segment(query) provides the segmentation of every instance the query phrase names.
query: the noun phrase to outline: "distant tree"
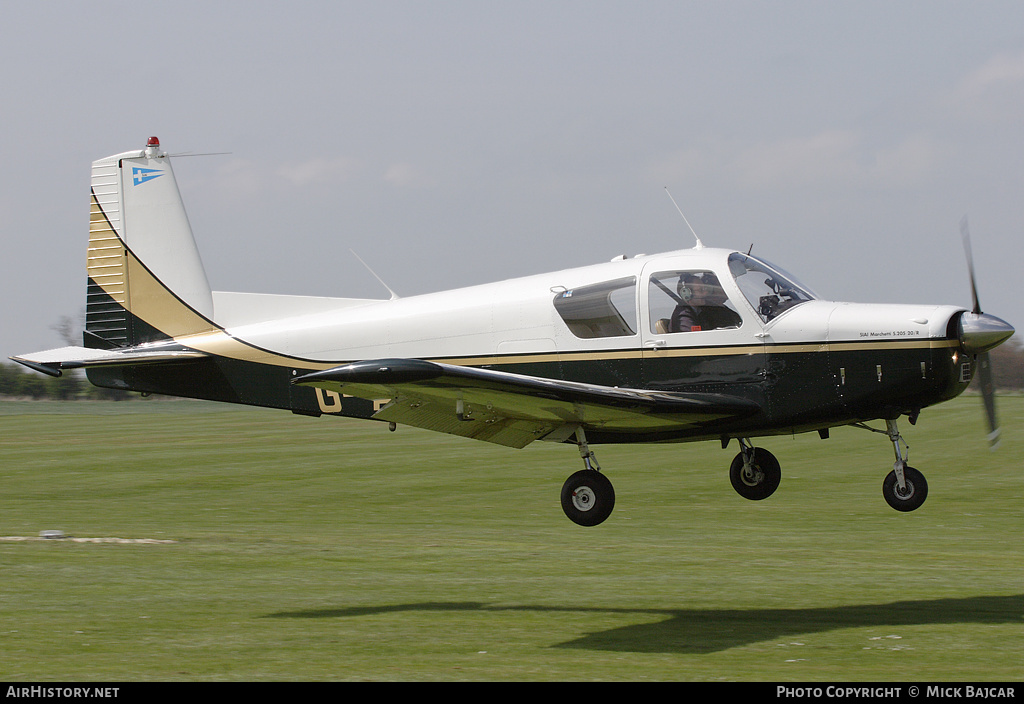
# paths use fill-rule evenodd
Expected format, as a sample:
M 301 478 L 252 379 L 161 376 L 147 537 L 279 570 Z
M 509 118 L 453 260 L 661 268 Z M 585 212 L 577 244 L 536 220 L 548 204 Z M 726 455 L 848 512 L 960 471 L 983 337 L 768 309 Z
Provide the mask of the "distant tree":
M 989 352 L 992 365 L 994 386 L 999 389 L 1024 389 L 1024 347 L 1015 335 L 1004 344 Z
M 51 325 L 51 329 L 58 333 L 64 342 L 70 346 L 79 346 L 82 344 L 83 332 L 85 329 L 85 311 L 83 308 L 76 316 L 61 316 L 55 324 Z
M 90 389 L 95 388 L 88 385 L 83 376 L 78 373 L 65 373 L 60 377 L 49 377 L 36 372 L 24 370 L 18 365 L 0 362 L 0 396 L 40 399 L 75 400 L 82 398 L 100 398 L 91 393 Z
M 3 362 L 0 366 L 0 396 L 14 396 L 17 392 L 21 374 L 15 366 Z
M 59 400 L 76 400 L 82 395 L 85 385 L 85 380 L 77 373 L 65 373 L 60 378 L 49 377 L 45 380 L 48 386 L 48 398 Z
M 18 383 L 15 395 L 20 396 L 27 396 L 36 399 L 41 399 L 46 398 L 49 394 L 49 388 L 43 375 L 37 374 L 19 373 Z

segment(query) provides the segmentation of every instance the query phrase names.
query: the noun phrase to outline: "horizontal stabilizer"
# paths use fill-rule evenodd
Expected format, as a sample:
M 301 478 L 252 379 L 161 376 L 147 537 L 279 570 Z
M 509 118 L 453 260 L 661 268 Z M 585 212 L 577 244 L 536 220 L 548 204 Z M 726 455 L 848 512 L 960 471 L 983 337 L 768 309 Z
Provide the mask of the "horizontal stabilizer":
M 71 346 L 12 357 L 10 359 L 36 371 L 54 376 L 61 376 L 61 369 L 89 368 L 107 366 L 121 366 L 182 361 L 208 356 L 204 353 L 186 349 L 129 348 L 114 350 L 96 349 Z

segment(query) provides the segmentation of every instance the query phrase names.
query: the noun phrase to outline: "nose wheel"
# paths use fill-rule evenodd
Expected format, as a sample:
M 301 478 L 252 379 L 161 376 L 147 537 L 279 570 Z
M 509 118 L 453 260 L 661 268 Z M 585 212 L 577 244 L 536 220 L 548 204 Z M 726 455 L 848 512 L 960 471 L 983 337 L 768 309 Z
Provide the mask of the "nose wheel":
M 883 497 L 889 506 L 896 510 L 903 512 L 914 511 L 922 505 L 927 497 L 928 491 L 927 481 L 921 472 L 908 465 L 904 450 L 909 451 L 909 447 L 905 442 L 899 432 L 896 420 L 886 420 L 886 431 L 878 430 L 859 423 L 852 425 L 877 433 L 887 434 L 893 445 L 895 457 L 893 468 L 883 480 L 882 491 Z M 911 415 L 911 423 L 915 421 L 917 415 Z
M 885 500 L 891 507 L 899 511 L 907 512 L 915 510 L 923 504 L 927 496 L 928 488 L 924 475 L 915 468 L 908 466 L 901 447 L 901 443 L 909 451 L 900 434 L 895 420 L 886 420 L 887 428 L 886 432 L 893 444 L 895 456 L 895 460 L 892 471 L 887 475 L 883 482 L 882 492 Z
M 903 481 L 901 486 L 896 468 L 888 474 L 883 482 L 882 492 L 885 500 L 889 506 L 899 511 L 908 512 L 919 508 L 924 502 L 927 496 L 928 488 L 924 475 L 920 472 L 904 463 L 902 469 Z

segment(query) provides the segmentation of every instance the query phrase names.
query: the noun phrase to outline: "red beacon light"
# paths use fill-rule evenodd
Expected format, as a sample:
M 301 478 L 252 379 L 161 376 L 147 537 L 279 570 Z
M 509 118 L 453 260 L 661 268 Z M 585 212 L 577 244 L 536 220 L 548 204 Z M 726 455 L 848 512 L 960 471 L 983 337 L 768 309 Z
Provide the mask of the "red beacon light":
M 165 156 L 160 149 L 160 144 L 159 139 L 155 136 L 153 136 L 148 139 L 144 153 L 146 157 L 151 159 L 158 158 Z

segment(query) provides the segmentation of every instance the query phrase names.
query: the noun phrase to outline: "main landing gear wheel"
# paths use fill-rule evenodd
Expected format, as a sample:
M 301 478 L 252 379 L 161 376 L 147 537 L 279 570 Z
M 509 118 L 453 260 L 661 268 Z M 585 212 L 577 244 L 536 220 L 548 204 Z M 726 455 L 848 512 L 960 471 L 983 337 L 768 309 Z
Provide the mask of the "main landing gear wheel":
M 740 445 L 744 448 L 734 459 L 730 468 L 730 480 L 735 490 L 743 497 L 750 500 L 762 500 L 772 495 L 779 486 L 781 479 L 781 470 L 779 462 L 772 453 L 762 448 L 752 448 Z
M 893 508 L 899 511 L 908 512 L 919 508 L 925 501 L 928 491 L 927 483 L 923 474 L 910 466 L 903 466 L 903 471 L 905 487 L 901 489 L 895 469 L 889 473 L 883 481 L 882 492 L 885 501 Z
M 561 493 L 561 504 L 564 512 L 569 519 L 581 526 L 595 526 L 606 520 L 614 508 L 615 494 L 611 481 L 597 470 L 585 469 L 572 474 L 564 483 Z
M 594 454 L 589 447 L 583 427 L 580 425 L 575 428 L 576 443 L 585 468 L 571 475 L 564 484 L 561 493 L 561 505 L 566 516 L 580 526 L 595 526 L 607 519 L 614 508 L 615 494 L 611 482 L 600 471 L 600 467 Z

